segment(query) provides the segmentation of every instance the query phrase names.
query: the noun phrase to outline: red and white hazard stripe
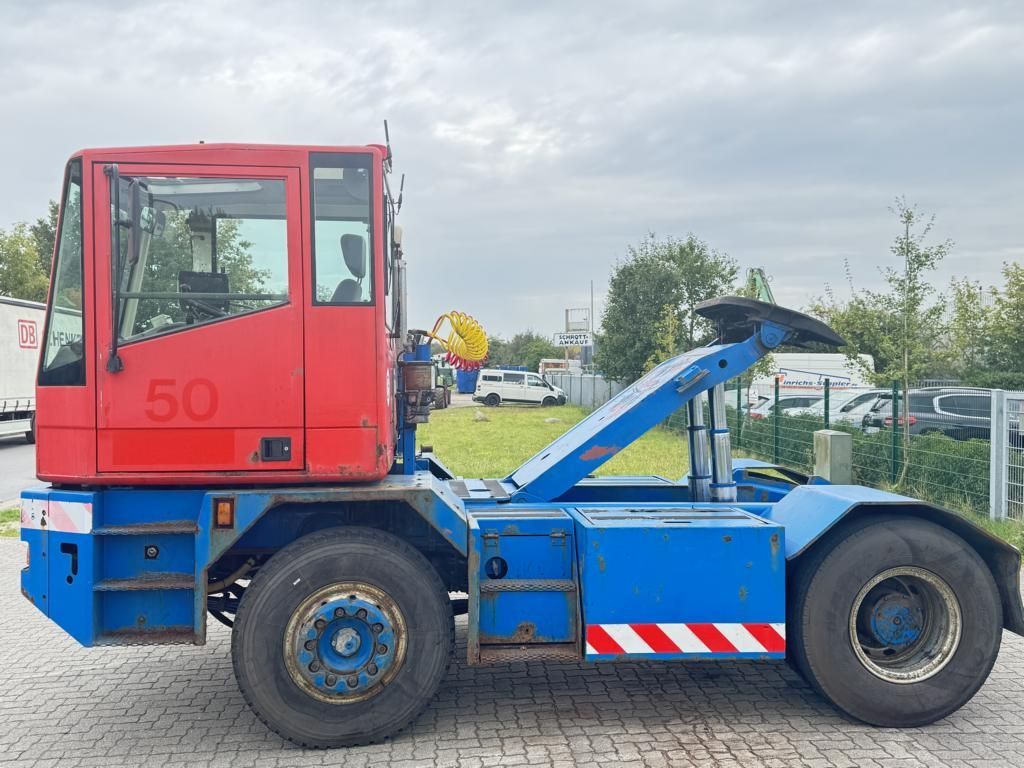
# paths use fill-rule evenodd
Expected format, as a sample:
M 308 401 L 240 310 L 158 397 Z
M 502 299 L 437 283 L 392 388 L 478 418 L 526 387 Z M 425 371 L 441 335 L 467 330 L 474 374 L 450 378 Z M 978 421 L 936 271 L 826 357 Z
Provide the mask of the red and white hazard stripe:
M 91 532 L 93 525 L 93 507 L 92 503 L 38 499 L 22 499 L 21 508 L 21 527 L 27 529 L 41 529 L 72 533 L 86 534 Z
M 595 624 L 586 626 L 586 655 L 697 654 L 785 653 L 785 625 L 780 623 L 637 623 L 633 624 Z

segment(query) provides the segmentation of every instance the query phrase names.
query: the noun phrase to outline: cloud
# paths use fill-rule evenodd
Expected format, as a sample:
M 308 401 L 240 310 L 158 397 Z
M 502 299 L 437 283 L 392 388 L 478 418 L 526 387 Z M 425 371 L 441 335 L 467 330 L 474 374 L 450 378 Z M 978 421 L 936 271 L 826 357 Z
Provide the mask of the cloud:
M 565 307 L 588 305 L 592 279 L 602 295 L 610 268 L 646 231 L 682 236 L 691 231 L 747 266 L 764 266 L 780 301 L 802 307 L 828 283 L 844 287 L 843 260 L 849 260 L 859 286 L 872 286 L 895 232 L 888 206 L 899 193 L 937 215 L 936 236 L 957 242 L 938 279 L 957 274 L 996 282 L 1002 261 L 1022 256 L 1022 99 L 1024 12 L 1017 4 L 975 3 L 721 3 L 634 2 L 625 6 L 590 2 L 438 5 L 406 2 L 368 4 L 319 2 L 290 6 L 265 1 L 237 3 L 7 3 L 0 10 L 0 82 L 5 83 L 0 225 L 41 215 L 48 199 L 57 196 L 64 160 L 78 147 L 210 141 L 358 144 L 380 141 L 385 116 L 391 124 L 397 169 L 408 174 L 403 215 L 410 266 L 412 317 L 421 325 L 451 307 L 475 313 L 494 332 L 509 334 L 528 326 L 544 332 L 557 330 Z

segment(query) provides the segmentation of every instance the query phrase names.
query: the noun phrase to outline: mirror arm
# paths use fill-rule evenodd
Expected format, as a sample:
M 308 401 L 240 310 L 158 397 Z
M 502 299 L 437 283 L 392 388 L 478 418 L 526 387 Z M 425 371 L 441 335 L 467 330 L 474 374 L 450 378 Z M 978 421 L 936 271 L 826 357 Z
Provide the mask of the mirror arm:
M 113 195 L 114 223 L 112 236 L 111 261 L 112 298 L 111 317 L 111 338 L 108 350 L 106 369 L 109 373 L 116 373 L 124 369 L 123 362 L 118 354 L 120 287 L 120 230 L 121 226 L 120 215 L 120 177 L 117 163 L 105 167 L 104 171 L 111 181 L 111 187 Z

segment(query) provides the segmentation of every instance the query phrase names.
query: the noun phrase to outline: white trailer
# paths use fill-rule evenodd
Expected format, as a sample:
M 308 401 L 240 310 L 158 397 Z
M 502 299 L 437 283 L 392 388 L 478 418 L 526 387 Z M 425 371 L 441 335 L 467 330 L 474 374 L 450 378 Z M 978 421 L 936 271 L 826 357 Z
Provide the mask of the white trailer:
M 0 437 L 22 434 L 29 443 L 34 442 L 35 400 L 35 380 L 44 327 L 44 304 L 5 297 L 0 297 Z
M 780 395 L 824 395 L 825 379 L 829 380 L 830 395 L 837 397 L 857 389 L 871 387 L 867 372 L 874 370 L 873 357 L 865 354 L 859 355 L 862 365 L 853 364 L 845 355 L 837 353 L 777 353 L 772 356 L 774 370 L 771 374 L 757 377 L 752 382 L 749 395 L 753 403 L 773 396 L 776 377 L 778 378 Z

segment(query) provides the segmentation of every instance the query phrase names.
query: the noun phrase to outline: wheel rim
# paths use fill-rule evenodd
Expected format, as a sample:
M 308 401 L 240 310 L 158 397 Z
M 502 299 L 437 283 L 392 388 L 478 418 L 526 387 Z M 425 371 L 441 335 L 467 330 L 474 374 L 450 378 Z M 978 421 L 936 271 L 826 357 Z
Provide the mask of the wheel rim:
M 857 595 L 850 612 L 849 631 L 852 647 L 859 660 L 875 676 L 888 682 L 903 684 L 919 682 L 933 676 L 946 666 L 953 657 L 960 642 L 962 623 L 960 605 L 949 585 L 937 575 L 923 568 L 906 566 L 886 570 L 868 581 Z
M 283 644 L 286 666 L 292 679 L 300 689 L 317 699 L 332 704 L 354 703 L 376 696 L 396 675 L 404 662 L 407 633 L 404 616 L 389 594 L 371 585 L 355 582 L 344 582 L 326 586 L 306 598 L 294 611 L 287 625 Z

